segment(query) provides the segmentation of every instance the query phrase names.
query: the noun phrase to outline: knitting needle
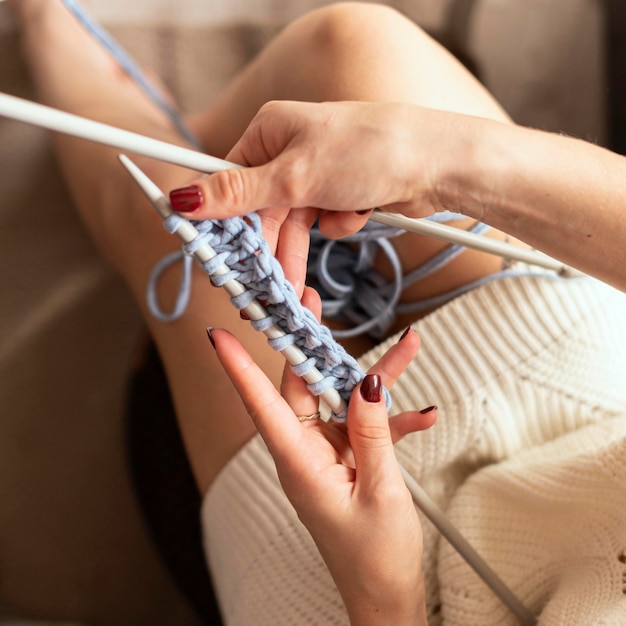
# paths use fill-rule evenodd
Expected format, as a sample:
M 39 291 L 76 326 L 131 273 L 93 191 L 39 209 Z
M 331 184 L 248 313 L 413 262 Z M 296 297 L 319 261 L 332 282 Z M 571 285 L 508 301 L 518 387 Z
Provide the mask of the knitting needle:
M 168 199 L 153 181 L 146 176 L 126 155 L 120 155 L 119 160 L 142 190 L 161 217 L 165 219 L 174 214 Z M 321 394 L 323 400 L 334 413 L 339 413 L 346 409 L 346 403 L 335 388 L 330 388 Z M 309 358 L 294 343 L 280 351 L 291 365 L 298 365 L 304 362 Z M 191 243 L 198 236 L 198 232 L 192 223 L 187 220 L 183 220 L 176 233 L 184 243 Z M 243 309 L 252 320 L 259 320 L 268 317 L 268 313 L 258 300 L 254 299 Z M 203 243 L 193 254 L 200 263 L 204 263 L 215 257 L 217 253 L 209 244 Z M 236 279 L 230 279 L 223 286 L 231 297 L 236 297 L 246 292 L 246 287 Z M 323 380 L 323 376 L 317 368 L 313 367 L 302 377 L 309 383 L 316 383 Z M 287 334 L 275 324 L 263 331 L 266 336 L 271 339 L 282 337 Z M 227 264 L 223 264 L 214 271 L 219 275 L 224 275 L 231 271 Z
M 508 259 L 523 262 L 558 272 L 561 276 L 568 277 L 584 276 L 582 273 L 549 256 L 535 250 L 520 248 L 504 242 L 489 238 L 439 223 L 423 219 L 410 218 L 400 214 L 386 213 L 376 209 L 369 219 L 382 224 L 425 235 L 470 248 L 476 249 Z
M 54 131 L 59 132 L 174 164 L 202 172 L 213 172 L 244 167 L 203 153 L 121 129 L 13 96 L 0 93 L 0 114 L 13 119 Z
M 244 167 L 239 165 L 202 153 L 111 126 L 13 96 L 0 93 L 0 115 L 54 131 L 60 132 L 191 169 L 208 173 Z M 513 261 L 519 261 L 557 271 L 564 276 L 582 275 L 579 272 L 537 251 L 524 249 L 424 219 L 413 219 L 405 216 L 374 211 L 370 219 L 382 223 L 497 255 Z

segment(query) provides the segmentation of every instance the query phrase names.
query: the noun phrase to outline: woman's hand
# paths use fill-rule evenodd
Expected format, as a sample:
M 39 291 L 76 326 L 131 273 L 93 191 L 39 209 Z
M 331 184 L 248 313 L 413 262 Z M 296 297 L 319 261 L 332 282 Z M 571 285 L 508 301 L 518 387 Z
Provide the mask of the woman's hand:
M 408 433 L 431 427 L 436 417 L 436 409 L 408 412 L 388 418 L 380 392 L 382 384 L 389 389 L 416 354 L 419 347 L 419 336 L 410 330 L 370 371 L 350 400 L 346 427 L 317 420 L 300 422 L 296 416 L 315 414 L 319 400 L 310 395 L 303 381 L 286 368 L 281 395 L 254 362 L 234 336 L 217 328 L 210 333 L 220 360 L 239 393 L 275 461 L 281 482 L 286 494 L 315 541 L 341 593 L 353 624 L 426 624 L 421 566 L 422 554 L 421 526 L 409 492 L 403 482 L 393 450 L 393 443 Z M 308 289 L 304 300 L 312 301 Z
M 374 207 L 415 217 L 422 217 L 447 209 L 457 210 L 455 195 L 447 192 L 448 177 L 460 163 L 468 163 L 462 150 L 464 136 L 471 135 L 479 119 L 403 104 L 352 102 L 311 103 L 276 101 L 263 105 L 226 159 L 249 167 L 242 169 L 230 169 L 193 181 L 186 187 L 171 191 L 170 198 L 174 209 L 196 219 L 218 219 L 259 211 L 263 224 L 263 233 L 299 294 L 303 288 L 310 227 L 319 214 L 319 228 L 328 238 L 337 239 L 362 229 Z
M 448 161 L 450 155 L 459 155 L 459 137 L 454 131 L 454 125 L 468 129 L 466 117 L 405 104 L 350 102 L 313 103 L 274 101 L 263 106 L 227 157 L 230 161 L 247 165 L 247 169 L 227 170 L 193 182 L 200 193 L 189 206 L 189 195 L 175 189 L 171 196 L 175 209 L 194 208 L 194 219 L 221 218 L 278 207 L 304 208 L 309 207 L 350 214 L 341 216 L 334 215 L 328 225 L 330 237 L 358 230 L 366 220 L 368 210 L 375 207 L 416 217 L 422 217 L 444 209 L 437 194 L 444 157 Z M 365 213 L 356 217 L 356 211 Z

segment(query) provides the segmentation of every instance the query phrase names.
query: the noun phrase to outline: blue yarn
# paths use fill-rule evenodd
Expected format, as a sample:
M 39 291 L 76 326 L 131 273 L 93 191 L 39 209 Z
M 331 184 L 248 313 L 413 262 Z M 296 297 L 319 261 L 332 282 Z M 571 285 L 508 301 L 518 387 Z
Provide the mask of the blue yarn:
M 178 113 L 170 104 L 160 89 L 147 79 L 141 69 L 118 42 L 100 25 L 92 18 L 76 0 L 62 0 L 67 9 L 71 12 L 87 32 L 93 36 L 115 59 L 118 64 L 127 74 L 144 92 L 169 118 L 181 136 L 192 145 L 199 148 L 200 143 L 195 136 L 187 127 Z
M 235 217 L 224 220 L 207 220 L 193 222 L 199 234 L 195 241 L 184 246 L 182 252 L 168 255 L 157 264 L 150 276 L 147 287 L 147 304 L 152 313 L 161 321 L 173 321 L 183 314 L 190 296 L 191 282 L 191 254 L 206 241 L 217 252 L 217 256 L 201 266 L 217 287 L 234 277 L 244 285 L 249 292 L 230 301 L 240 310 L 254 298 L 264 300 L 270 317 L 251 322 L 258 331 L 275 324 L 285 332 L 285 337 L 267 340 L 271 347 L 279 351 L 294 342 L 308 358 L 305 362 L 293 368 L 298 375 L 303 376 L 313 367 L 317 367 L 323 377 L 322 381 L 307 385 L 312 394 L 318 396 L 328 389 L 335 388 L 347 403 L 352 391 L 365 375 L 354 358 L 334 340 L 329 329 L 318 322 L 310 311 L 303 307 L 292 286 L 286 280 L 280 265 L 273 256 L 261 234 L 260 220 L 255 213 L 244 217 Z M 145 77 L 139 68 L 118 43 L 73 0 L 63 0 L 66 7 L 78 20 L 110 53 L 153 102 L 165 112 L 183 137 L 196 147 L 199 143 L 162 95 Z M 173 310 L 165 314 L 159 307 L 157 293 L 158 280 L 162 271 L 180 259 L 184 259 L 181 288 Z M 164 221 L 165 228 L 173 234 L 185 219 L 176 214 Z M 236 269 L 224 275 L 217 275 L 213 271 L 223 264 Z M 337 421 L 345 422 L 346 410 L 331 416 Z M 385 389 L 388 409 L 391 397 Z
M 150 311 L 159 311 L 158 320 L 165 322 L 171 322 L 180 318 L 184 313 L 188 305 L 191 293 L 191 267 L 193 263 L 193 258 L 178 251 L 176 251 L 167 255 L 156 264 L 149 277 L 146 290 L 146 298 L 148 307 Z M 181 284 L 177 298 L 172 311 L 168 313 L 162 310 L 158 301 L 158 282 L 159 278 L 164 271 L 174 264 L 182 260 L 183 261 L 181 276 Z
M 267 340 L 273 349 L 280 351 L 295 343 L 308 358 L 291 370 L 302 377 L 315 366 L 322 374 L 324 380 L 307 386 L 316 397 L 334 387 L 347 402 L 353 390 L 365 375 L 357 362 L 335 339 L 367 333 L 378 340 L 386 335 L 399 313 L 414 312 L 436 307 L 478 286 L 505 276 L 528 274 L 507 269 L 435 297 L 408 304 L 399 304 L 400 295 L 407 286 L 432 274 L 458 255 L 464 249 L 458 245 L 450 245 L 422 266 L 404 276 L 398 255 L 389 239 L 405 232 L 370 222 L 362 231 L 340 242 L 327 240 L 316 228 L 312 229 L 308 277 L 315 282 L 323 301 L 323 314 L 353 323 L 355 327 L 344 331 L 332 331 L 318 322 L 310 311 L 302 306 L 298 297 L 261 235 L 260 218 L 255 214 L 223 220 L 193 221 L 199 234 L 196 240 L 162 259 L 153 269 L 147 285 L 147 304 L 152 315 L 164 322 L 174 321 L 184 314 L 190 295 L 193 251 L 207 242 L 218 255 L 200 266 L 217 287 L 234 278 L 247 287 L 245 293 L 230 300 L 239 311 L 255 298 L 264 301 L 268 317 L 250 322 L 260 332 L 275 324 L 285 332 L 283 337 Z M 193 146 L 200 147 L 200 143 L 160 91 L 144 75 L 139 67 L 111 35 L 91 18 L 75 0 L 63 0 L 64 4 L 90 34 L 100 42 L 151 100 L 161 108 L 181 135 Z M 164 312 L 159 305 L 157 291 L 159 278 L 163 270 L 183 259 L 181 287 L 172 311 Z M 386 256 L 392 268 L 394 279 L 390 282 L 374 270 L 373 263 L 378 251 Z M 173 234 L 185 220 L 176 214 L 165 220 L 164 227 Z M 464 219 L 459 213 L 443 212 L 428 218 L 436 222 Z M 472 230 L 481 234 L 490 227 L 478 222 Z M 232 270 L 226 274 L 216 274 L 215 270 L 224 264 Z M 346 411 L 331 417 L 342 423 L 346 418 Z M 390 394 L 385 390 L 388 410 L 390 406 Z

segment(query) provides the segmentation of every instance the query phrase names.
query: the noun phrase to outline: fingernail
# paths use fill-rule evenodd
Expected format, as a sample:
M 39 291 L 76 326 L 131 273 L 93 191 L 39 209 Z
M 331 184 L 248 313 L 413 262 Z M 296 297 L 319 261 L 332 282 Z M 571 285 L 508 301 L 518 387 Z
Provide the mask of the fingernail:
M 216 347 L 215 341 L 212 335 L 213 327 L 207 327 L 206 330 L 208 338 L 212 345 L 215 350 Z
M 408 326 L 403 332 L 398 341 L 398 343 L 404 339 L 408 334 L 412 327 L 410 326 Z
M 176 212 L 188 213 L 196 211 L 202 206 L 204 200 L 201 188 L 195 185 L 185 187 L 171 191 L 169 196 L 172 207 Z
M 360 392 L 364 400 L 370 403 L 376 403 L 380 402 L 382 389 L 380 376 L 376 374 L 371 375 L 366 375 L 363 380 L 360 387 Z
M 427 414 L 438 408 L 436 405 L 433 405 L 418 411 L 422 414 Z

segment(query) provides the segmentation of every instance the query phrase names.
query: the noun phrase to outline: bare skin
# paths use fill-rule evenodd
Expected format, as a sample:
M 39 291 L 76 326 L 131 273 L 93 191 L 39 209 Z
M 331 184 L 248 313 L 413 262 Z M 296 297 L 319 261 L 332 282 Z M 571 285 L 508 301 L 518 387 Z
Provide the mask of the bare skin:
M 218 471 L 255 432 L 234 390 L 226 383 L 221 366 L 202 339 L 206 325 L 231 328 L 245 344 L 257 363 L 278 384 L 283 359 L 268 349 L 263 338 L 238 319 L 224 293 L 209 286 L 204 278 L 196 279 L 190 307 L 181 321 L 166 325 L 155 321 L 145 311 L 144 292 L 147 276 L 156 261 L 178 244 L 167 234 L 119 164 L 115 150 L 64 136 L 55 136 L 55 148 L 81 217 L 105 257 L 120 271 L 135 295 L 165 363 L 186 447 L 200 490 L 204 493 Z M 343 4 L 314 12 L 289 25 L 205 111 L 193 116 L 189 121 L 212 155 L 225 156 L 256 112 L 267 100 L 286 98 L 315 101 L 336 99 L 402 101 L 454 110 L 464 110 L 507 123 L 507 117 L 486 91 L 447 53 L 412 24 L 388 8 Z M 41 101 L 61 109 L 175 143 L 183 143 L 162 113 L 146 98 L 56 0 L 13 0 L 12 4 L 21 25 L 24 49 Z M 405 294 L 406 299 L 435 293 L 499 270 L 501 259 L 469 250 L 459 260 Z M 183 186 L 197 174 L 140 158 L 137 163 L 165 190 Z M 410 235 L 398 244 L 406 268 L 420 264 L 443 245 L 428 238 Z M 292 236 L 306 240 L 310 216 L 290 225 Z M 160 296 L 166 302 L 173 297 L 178 278 L 165 279 Z M 357 355 L 372 345 L 368 340 L 348 346 Z M 368 45 L 353 46 L 355 33 L 367 34 Z M 267 219 L 267 240 L 277 240 L 270 224 L 281 221 Z M 412 320 L 402 318 L 393 332 L 402 328 Z M 315 59 L 316 71 L 301 60 Z M 125 229 L 118 228 L 123 216 Z

